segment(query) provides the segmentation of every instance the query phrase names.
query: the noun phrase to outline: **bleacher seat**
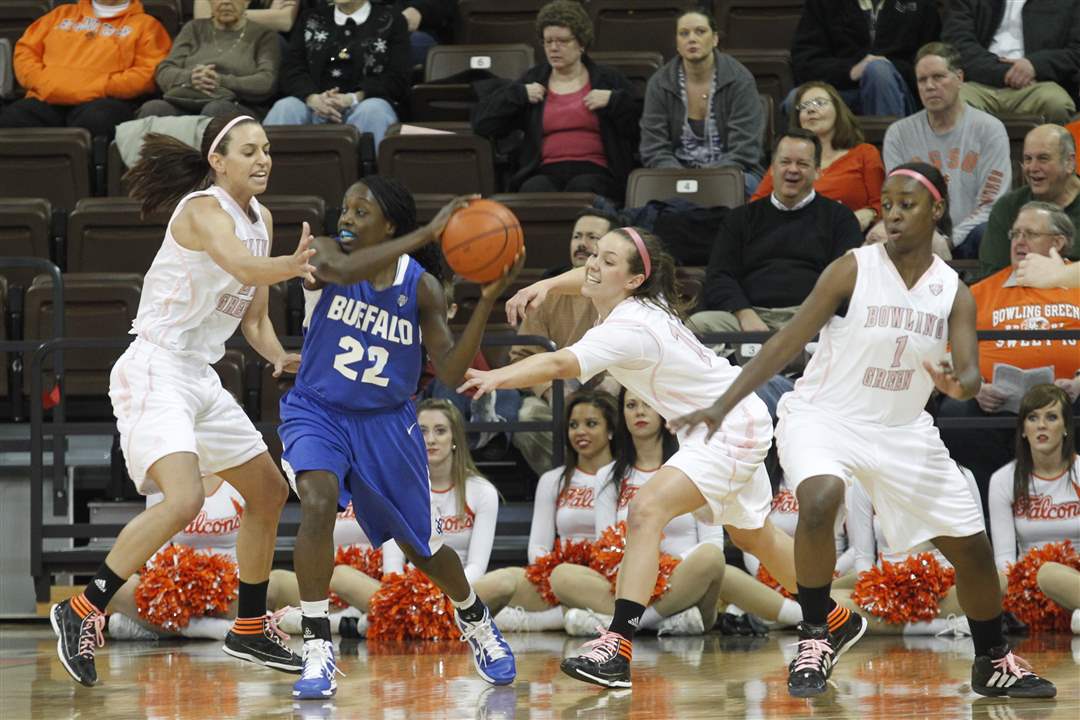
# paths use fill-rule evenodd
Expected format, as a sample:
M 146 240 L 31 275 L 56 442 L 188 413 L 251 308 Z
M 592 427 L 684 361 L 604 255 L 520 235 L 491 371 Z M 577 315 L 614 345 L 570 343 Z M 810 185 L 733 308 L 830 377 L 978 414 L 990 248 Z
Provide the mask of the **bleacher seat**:
M 10 39 L 6 38 L 0 38 L 0 100 L 9 100 L 13 98 L 15 93 L 15 84 L 13 66 L 13 45 Z
M 453 199 L 454 194 L 446 193 L 413 193 L 417 214 L 417 222 L 421 225 L 431 221 L 442 207 Z
M 664 63 L 664 58 L 662 54 L 654 51 L 616 50 L 590 52 L 590 56 L 596 63 L 610 66 L 616 68 L 628 78 L 640 97 L 644 98 L 646 87 L 648 80 Z
M 0 247 L 3 255 L 17 257 L 33 257 L 51 259 L 51 222 L 52 210 L 48 201 L 40 198 L 6 198 L 0 198 Z M 28 288 L 39 271 L 10 268 L 4 268 L 2 272 L 7 281 L 13 284 Z
M 64 275 L 65 337 L 78 338 L 127 337 L 138 308 L 142 281 L 140 275 L 127 273 L 70 273 Z M 110 370 L 123 349 L 72 349 L 64 351 L 65 387 L 68 396 L 102 396 L 107 394 Z M 51 339 L 53 311 L 52 278 L 42 274 L 35 279 L 25 295 L 25 340 Z M 31 386 L 29 354 L 25 357 L 24 392 L 29 392 Z M 45 362 L 45 370 L 52 368 L 52 357 Z M 47 377 L 42 386 L 47 390 L 52 383 Z
M 1012 188 L 1017 188 L 1024 184 L 1023 173 L 1023 148 L 1024 140 L 1028 132 L 1042 124 L 1043 120 L 1038 116 L 1001 116 L 1001 120 L 1005 126 L 1010 146 L 1010 156 L 1012 164 Z
M 803 0 L 714 0 L 714 13 L 721 36 L 721 47 L 725 49 L 776 49 L 789 50 L 802 12 Z
M 735 207 L 745 203 L 745 189 L 743 172 L 737 165 L 714 168 L 643 168 L 632 171 L 628 180 L 626 198 L 627 207 L 641 207 L 652 200 L 665 200 L 677 197 L 705 207 Z
M 145 12 L 159 21 L 171 37 L 175 38 L 183 24 L 183 15 L 179 0 L 142 0 Z
M 537 12 L 548 0 L 459 0 L 454 29 L 454 37 L 459 43 L 474 44 L 509 43 L 524 43 L 532 46 L 537 52 L 538 57 L 542 56 L 542 49 L 535 30 L 535 20 Z
M 676 19 L 682 11 L 679 5 L 668 0 L 590 0 L 587 6 L 594 28 L 594 41 L 592 49 L 599 51 L 645 51 L 660 52 L 665 59 L 670 59 L 676 55 Z
M 706 268 L 701 266 L 678 266 L 676 269 L 676 277 L 681 286 L 681 291 L 682 299 L 687 300 L 697 299 L 701 297 Z
M 67 246 L 67 271 L 74 273 L 99 273 L 112 272 L 146 274 L 161 244 L 170 212 L 160 211 L 143 218 L 138 201 L 127 198 L 106 197 L 81 199 L 68 219 Z
M 245 399 L 244 393 L 245 387 L 244 379 L 245 365 L 243 353 L 235 349 L 228 349 L 223 358 L 213 365 L 221 381 L 223 388 L 231 394 L 242 405 Z
M 436 135 L 398 135 L 385 137 L 380 146 L 378 164 L 381 174 L 394 177 L 401 181 L 414 193 L 478 193 L 489 195 L 495 191 L 495 175 L 492 148 L 488 139 L 475 135 L 440 134 Z
M 275 195 L 319 195 L 329 207 L 340 208 L 345 191 L 360 177 L 363 158 L 370 152 L 361 148 L 367 145 L 373 157 L 373 138 L 369 133 L 361 134 L 353 126 L 346 124 L 334 125 L 270 126 L 265 128 L 271 147 L 273 162 L 267 193 Z
M 763 114 L 765 118 L 765 127 L 763 133 L 763 145 L 766 161 L 771 154 L 773 144 L 775 137 L 776 120 L 775 117 L 775 105 L 772 96 L 764 93 L 759 93 L 759 97 L 761 104 Z
M 595 197 L 592 193 L 508 193 L 494 195 L 492 199 L 504 204 L 516 215 L 522 225 L 527 256 L 526 267 L 546 269 L 566 265 L 569 259 L 569 243 L 574 223 L 579 212 L 594 203 Z
M 888 128 L 892 123 L 896 122 L 899 118 L 892 116 L 858 116 L 856 119 L 863 133 L 865 142 L 876 146 L 883 157 L 883 146 L 885 134 Z
M 49 0 L 4 0 L 0 5 L 0 38 L 9 39 L 13 47 L 31 23 L 51 9 Z
M 322 235 L 326 229 L 332 230 L 337 227 L 326 228 L 327 213 L 326 204 L 322 198 L 314 195 L 274 195 L 266 194 L 256 199 L 271 212 L 274 224 L 271 254 L 275 256 L 293 254 L 298 244 L 303 223 L 308 221 L 310 233 L 314 235 Z
M 462 45 L 442 45 L 431 48 L 427 56 L 423 83 L 413 86 L 410 97 L 411 117 L 416 120 L 459 121 L 468 121 L 471 110 L 478 100 L 472 86 L 467 83 L 447 83 L 438 81 L 471 70 L 486 71 L 505 79 L 516 79 L 535 63 L 535 52 L 532 45 L 521 43 L 504 44 Z
M 771 96 L 773 103 L 773 123 L 785 123 L 781 117 L 783 100 L 794 87 L 794 79 L 789 52 L 785 50 L 734 50 L 729 53 L 748 69 L 754 77 L 759 93 Z
M 8 282 L 6 274 L 0 274 L 0 342 L 6 341 L 8 337 L 7 329 L 8 321 L 7 294 L 8 290 Z M 7 399 L 9 383 L 8 375 L 9 369 L 9 362 L 7 353 L 0 351 L 0 402 Z
M 32 128 L 28 129 L 0 129 L 0 197 L 39 197 L 47 199 L 54 208 L 71 211 L 79 199 L 91 196 L 92 144 L 90 133 L 82 128 Z

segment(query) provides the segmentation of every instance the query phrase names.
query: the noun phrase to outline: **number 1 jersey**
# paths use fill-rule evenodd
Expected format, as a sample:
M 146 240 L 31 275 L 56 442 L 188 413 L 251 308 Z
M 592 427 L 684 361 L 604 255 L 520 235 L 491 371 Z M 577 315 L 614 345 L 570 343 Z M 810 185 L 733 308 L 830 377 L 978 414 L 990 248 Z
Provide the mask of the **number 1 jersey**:
M 417 286 L 425 270 L 407 254 L 398 259 L 394 281 L 386 288 L 378 291 L 367 280 L 347 286 L 329 284 L 319 291 L 305 291 L 305 334 L 301 364 L 294 389 L 342 412 L 369 412 L 399 407 L 415 394 L 421 370 L 422 357 Z

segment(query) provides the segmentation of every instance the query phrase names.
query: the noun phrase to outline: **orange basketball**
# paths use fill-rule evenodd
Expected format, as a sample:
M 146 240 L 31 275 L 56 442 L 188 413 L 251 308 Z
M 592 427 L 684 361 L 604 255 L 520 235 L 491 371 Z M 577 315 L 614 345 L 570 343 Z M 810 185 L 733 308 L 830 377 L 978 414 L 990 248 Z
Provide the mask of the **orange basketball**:
M 451 217 L 441 237 L 442 251 L 451 269 L 458 275 L 469 281 L 480 283 L 488 283 L 497 279 L 507 266 L 511 265 L 523 246 L 523 231 L 517 218 L 506 206 L 492 200 L 480 199 L 471 201 L 467 207 L 457 211 Z

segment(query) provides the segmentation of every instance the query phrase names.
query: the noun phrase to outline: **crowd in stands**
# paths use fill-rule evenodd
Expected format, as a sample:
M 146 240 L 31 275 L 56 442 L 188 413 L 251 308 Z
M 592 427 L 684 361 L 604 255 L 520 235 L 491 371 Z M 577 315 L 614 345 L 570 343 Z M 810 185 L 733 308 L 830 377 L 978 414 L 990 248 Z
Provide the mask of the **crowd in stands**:
M 1080 210 L 1077 146 L 1080 141 L 1080 0 L 1029 2 L 950 0 L 942 17 L 937 0 L 806 0 L 790 51 L 795 83 L 783 104 L 788 123 L 769 148 L 763 141 L 768 121 L 752 73 L 724 48 L 711 8 L 687 9 L 674 23 L 676 53 L 648 79 L 643 96 L 620 70 L 592 60 L 594 29 L 586 8 L 575 0 L 552 0 L 536 13 L 536 35 L 543 57 L 516 80 L 488 76 L 477 83 L 471 130 L 508 148 L 505 190 L 512 192 L 589 192 L 601 197 L 572 225 L 567 266 L 582 266 L 603 234 L 620 225 L 627 178 L 635 168 L 740 168 L 746 199 L 716 223 L 693 324 L 700 333 L 774 331 L 790 321 L 827 265 L 850 249 L 889 238 L 888 210 L 881 207 L 881 186 L 889 169 L 911 161 L 929 162 L 948 176 L 948 212 L 942 219 L 934 252 L 960 263 L 977 302 L 979 330 L 1080 330 L 1080 290 L 1074 280 Z M 81 0 L 57 6 L 32 24 L 14 47 L 13 72 L 25 95 L 0 107 L 0 128 L 79 127 L 111 140 L 122 122 L 188 115 L 193 126 L 174 132 L 198 140 L 207 116 L 254 115 L 266 125 L 348 123 L 380 143 L 392 125 L 410 120 L 410 88 L 429 48 L 451 39 L 456 0 L 194 0 L 194 15 L 173 40 L 138 0 Z M 630 418 L 640 402 L 603 376 L 581 389 L 567 382 L 568 464 L 554 469 L 549 432 L 514 432 L 512 442 L 539 479 L 526 567 L 487 571 L 494 525 L 497 495 L 471 462 L 449 464 L 483 443 L 464 437 L 463 420 L 551 421 L 553 387 L 547 383 L 478 405 L 446 388 L 430 388 L 424 434 L 448 464 L 432 475 L 438 506 L 465 531 L 486 535 L 453 544 L 483 600 L 494 610 L 519 608 L 516 629 L 563 627 L 577 635 L 594 619 L 568 610 L 605 612 L 611 595 L 604 569 L 568 555 L 542 566 L 557 540 L 595 542 L 626 513 L 623 499 L 662 456 L 663 446 L 641 441 Z M 937 418 L 1016 417 L 1016 429 L 945 426 L 941 434 L 954 459 L 969 469 L 989 515 L 998 559 L 1012 563 L 1043 543 L 1080 542 L 1080 488 L 1072 416 L 1080 412 L 1080 340 L 989 340 L 979 343 L 983 388 L 971 401 L 939 400 Z M 647 622 L 679 632 L 705 626 L 731 605 L 785 625 L 799 621 L 798 608 L 767 584 L 725 564 L 715 540 L 688 518 L 679 518 L 671 572 L 686 562 L 699 582 L 672 601 L 660 599 Z M 517 332 L 570 346 L 596 323 L 596 310 L 585 297 L 557 296 L 526 317 Z M 1023 141 L 1022 177 L 1015 178 L 1005 120 L 1021 115 L 1038 119 Z M 1080 600 L 1056 589 L 1070 584 L 1048 571 L 1046 593 L 1071 614 L 1072 631 L 1080 633 Z M 860 117 L 892 116 L 881 151 L 867 139 Z M 802 370 L 796 363 L 762 393 L 770 407 Z M 354 595 L 357 612 L 366 614 L 380 578 Z M 633 448 L 650 454 L 646 468 L 619 460 Z M 1004 365 L 1045 381 L 1031 392 Z M 873 549 L 872 515 L 862 510 L 862 536 Z M 739 362 L 747 346 L 726 344 L 715 348 Z M 511 361 L 538 350 L 524 344 L 510 350 Z M 207 498 L 228 510 L 228 488 Z M 136 613 L 134 595 L 128 593 L 120 612 Z

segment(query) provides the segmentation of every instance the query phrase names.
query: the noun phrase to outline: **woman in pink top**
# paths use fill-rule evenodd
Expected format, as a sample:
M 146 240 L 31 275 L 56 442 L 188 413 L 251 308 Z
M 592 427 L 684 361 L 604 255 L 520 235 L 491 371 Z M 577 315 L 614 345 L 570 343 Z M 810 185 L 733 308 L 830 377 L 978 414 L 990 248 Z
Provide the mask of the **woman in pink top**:
M 864 234 L 881 216 L 881 190 L 885 174 L 881 155 L 876 147 L 863 141 L 863 135 L 852 112 L 829 83 L 811 81 L 800 86 L 796 91 L 791 124 L 813 132 L 822 143 L 821 171 L 814 185 L 815 191 L 846 206 L 854 212 Z M 768 197 L 773 192 L 773 182 L 770 174 L 766 173 L 752 200 Z

